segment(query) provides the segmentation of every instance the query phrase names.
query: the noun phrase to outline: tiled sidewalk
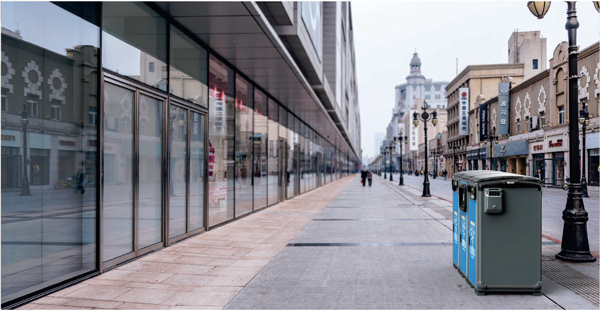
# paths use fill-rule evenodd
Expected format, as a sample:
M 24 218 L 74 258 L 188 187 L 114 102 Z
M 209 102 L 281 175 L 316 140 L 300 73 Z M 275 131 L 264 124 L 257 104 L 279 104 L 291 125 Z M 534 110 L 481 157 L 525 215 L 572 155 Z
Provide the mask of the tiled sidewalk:
M 19 309 L 124 309 L 221 309 L 268 264 L 349 184 L 355 181 L 354 177 L 348 177 L 200 235 L 196 236 L 80 283 L 20 307 Z

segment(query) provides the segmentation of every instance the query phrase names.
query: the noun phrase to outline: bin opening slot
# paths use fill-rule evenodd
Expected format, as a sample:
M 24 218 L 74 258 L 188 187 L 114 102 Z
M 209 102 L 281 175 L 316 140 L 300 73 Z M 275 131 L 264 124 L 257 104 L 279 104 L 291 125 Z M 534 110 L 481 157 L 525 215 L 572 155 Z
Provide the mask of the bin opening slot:
M 466 186 L 461 184 L 459 187 L 459 209 L 464 212 L 468 211 L 467 210 L 467 197 L 466 199 L 467 191 Z

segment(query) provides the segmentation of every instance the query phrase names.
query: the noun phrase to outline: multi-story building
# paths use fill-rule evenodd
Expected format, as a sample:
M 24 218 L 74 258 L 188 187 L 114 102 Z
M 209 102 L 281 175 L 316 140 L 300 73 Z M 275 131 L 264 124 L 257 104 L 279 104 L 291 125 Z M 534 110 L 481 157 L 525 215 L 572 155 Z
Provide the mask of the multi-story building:
M 415 52 L 410 63 L 410 73 L 406 78 L 406 83 L 395 86 L 395 109 L 400 113 L 405 113 L 413 104 L 416 99 L 425 99 L 431 108 L 446 108 L 446 103 L 447 103 L 445 86 L 446 87 L 449 81 L 434 81 L 431 79 L 426 79 L 421 72 L 421 61 L 416 52 Z
M 450 177 L 455 171 L 478 169 L 486 169 L 485 164 L 479 161 L 479 152 L 484 156 L 490 153 L 488 145 L 488 151 L 480 150 L 480 138 L 479 105 L 487 99 L 498 95 L 498 84 L 503 81 L 510 81 L 514 87 L 523 81 L 543 71 L 546 67 L 546 38 L 541 38 L 540 31 L 531 31 L 529 32 L 515 32 L 510 36 L 508 49 L 509 63 L 503 64 L 469 65 L 454 78 L 446 87 L 448 103 L 448 141 L 451 145 L 449 153 L 445 155 L 447 168 Z M 452 159 L 456 154 L 456 159 Z
M 568 70 L 567 51 L 567 42 L 562 42 L 555 49 L 548 69 L 510 88 L 509 100 L 508 134 L 499 136 L 499 144 L 482 144 L 479 153 L 472 156 L 473 160 L 482 163 L 479 167 L 537 177 L 540 172 L 546 186 L 560 186 L 570 174 L 566 163 L 569 157 L 568 140 L 568 86 L 567 74 Z M 599 112 L 600 83 L 599 44 L 596 43 L 580 51 L 578 55 L 578 71 L 581 77 L 578 88 L 579 110 L 585 100 L 590 116 L 590 124 L 586 130 L 585 171 L 589 185 L 598 185 L 598 160 L 600 136 Z M 489 124 L 488 133 L 495 135 L 499 124 L 499 108 L 498 97 L 494 97 L 480 103 L 476 110 L 483 109 L 489 111 Z M 582 139 L 580 135 L 580 150 L 583 149 Z
M 360 120 L 350 2 L 80 2 L 2 2 L 2 94 L 2 307 L 11 307 L 63 284 L 68 284 L 225 223 L 339 179 L 360 167 Z

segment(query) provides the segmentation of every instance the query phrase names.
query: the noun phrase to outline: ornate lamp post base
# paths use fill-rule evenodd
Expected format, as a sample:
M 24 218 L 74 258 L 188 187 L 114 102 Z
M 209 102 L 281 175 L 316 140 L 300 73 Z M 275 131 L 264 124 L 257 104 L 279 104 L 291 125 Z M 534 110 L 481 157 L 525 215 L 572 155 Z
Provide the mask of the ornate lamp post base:
M 573 192 L 569 193 L 566 207 L 563 213 L 563 217 L 564 223 L 561 250 L 556 256 L 557 259 L 573 262 L 593 262 L 597 259 L 590 254 L 587 230 L 588 213 L 584 208 L 583 201 L 581 195 L 582 186 L 579 184 L 569 184 L 569 190 Z

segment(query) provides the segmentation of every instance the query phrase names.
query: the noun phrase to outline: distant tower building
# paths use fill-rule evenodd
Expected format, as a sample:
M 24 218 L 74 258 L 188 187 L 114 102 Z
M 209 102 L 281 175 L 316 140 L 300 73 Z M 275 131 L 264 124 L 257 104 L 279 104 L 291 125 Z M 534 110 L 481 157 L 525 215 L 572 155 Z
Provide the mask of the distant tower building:
M 412 105 L 416 99 L 423 99 L 428 103 L 431 108 L 446 108 L 446 98 L 445 87 L 448 83 L 448 81 L 432 81 L 432 79 L 426 79 L 424 75 L 421 72 L 421 61 L 416 52 L 415 52 L 410 63 L 410 73 L 406 78 L 406 83 L 395 86 L 396 96 L 395 109 L 402 114 L 406 112 Z
M 546 38 L 541 38 L 541 31 L 527 31 L 523 32 L 515 31 L 510 37 L 508 43 L 508 63 L 524 63 L 524 81 L 546 70 L 548 61 L 547 60 L 546 50 L 547 40 Z

